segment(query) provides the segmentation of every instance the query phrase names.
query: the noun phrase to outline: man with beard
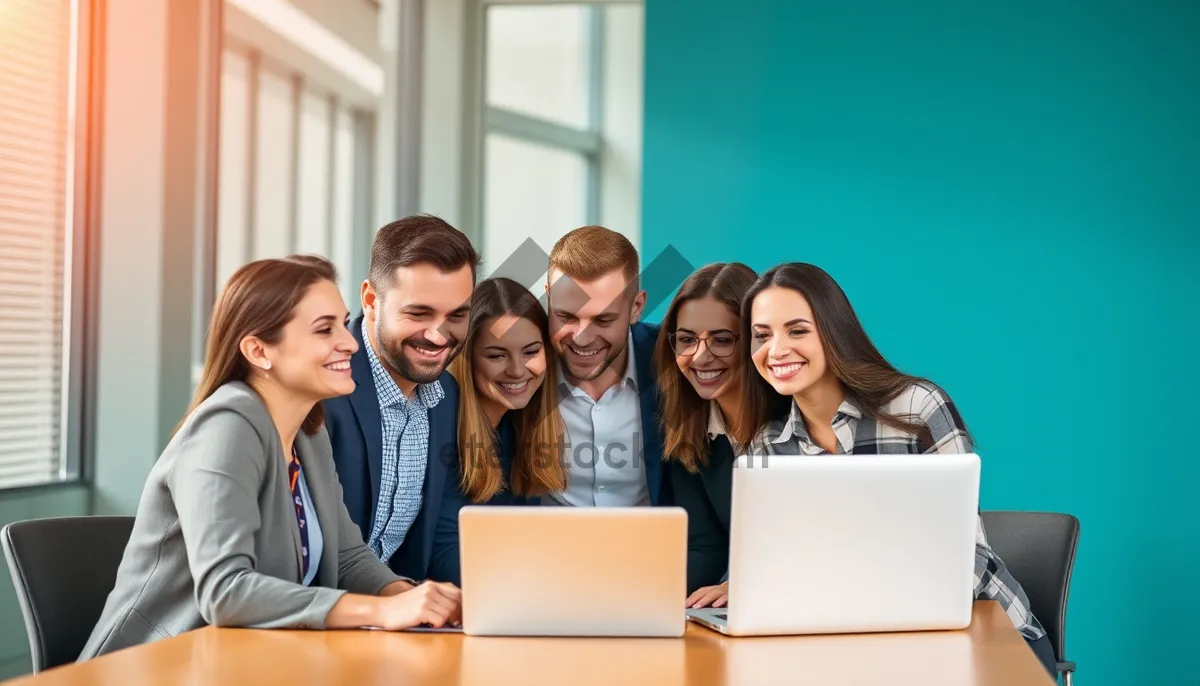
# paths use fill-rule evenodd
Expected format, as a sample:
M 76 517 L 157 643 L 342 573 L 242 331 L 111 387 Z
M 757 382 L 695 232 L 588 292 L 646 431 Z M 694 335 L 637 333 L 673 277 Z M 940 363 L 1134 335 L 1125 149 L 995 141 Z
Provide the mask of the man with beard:
M 372 248 L 369 277 L 361 286 L 362 313 L 348 324 L 360 347 L 351 360 L 351 373 L 357 387 L 351 395 L 325 401 L 326 422 L 346 507 L 371 550 L 396 573 L 409 578 L 456 582 L 458 563 L 457 513 L 459 493 L 456 437 L 459 395 L 456 382 L 446 369 L 466 339 L 470 301 L 480 258 L 465 236 L 440 218 L 414 215 L 388 224 L 377 233 Z
M 567 429 L 566 443 L 558 455 L 567 467 L 568 489 L 542 499 L 542 505 L 593 506 L 635 506 L 667 504 L 671 498 L 661 472 L 662 440 L 657 420 L 657 382 L 652 370 L 652 357 L 659 327 L 638 321 L 646 304 L 647 293 L 639 287 L 639 254 L 627 238 L 605 227 L 589 226 L 570 231 L 555 244 L 550 255 L 547 286 L 550 335 L 560 360 L 559 409 Z

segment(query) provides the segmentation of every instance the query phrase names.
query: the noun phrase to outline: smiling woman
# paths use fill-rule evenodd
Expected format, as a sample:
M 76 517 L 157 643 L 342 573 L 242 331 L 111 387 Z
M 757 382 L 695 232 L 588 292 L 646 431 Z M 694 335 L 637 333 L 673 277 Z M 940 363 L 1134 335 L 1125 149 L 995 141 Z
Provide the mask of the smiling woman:
M 738 430 L 753 455 L 835 455 L 974 454 L 974 441 L 951 396 L 931 381 L 901 372 L 876 349 L 839 284 L 823 269 L 808 263 L 785 263 L 766 271 L 749 290 L 743 302 L 741 332 L 749 341 L 748 356 L 758 373 L 749 375 L 743 392 L 746 406 Z M 975 599 L 999 601 L 1011 621 L 1050 673 L 1055 674 L 1054 653 L 1045 629 L 1034 615 L 1027 594 L 988 542 L 981 518 L 976 518 Z
M 747 367 L 744 360 L 745 341 L 738 335 L 740 304 L 757 275 L 743 263 L 714 263 L 698 269 L 682 284 L 667 311 L 654 352 L 655 367 L 658 372 L 665 457 L 669 460 L 668 472 L 676 503 L 688 513 L 687 606 L 723 604 L 725 588 L 721 583 L 728 566 L 731 473 L 735 449 L 727 429 L 740 423 L 742 388 Z
M 261 396 L 268 407 L 296 403 L 309 407 L 302 426 L 311 436 L 322 423 L 320 400 L 348 394 L 355 388 L 348 363 L 358 344 L 346 329 L 347 312 L 336 284 L 336 271 L 330 262 L 318 257 L 296 256 L 284 259 L 259 260 L 246 265 L 231 278 L 212 314 L 205 366 L 191 409 L 195 408 L 219 388 L 230 381 L 245 381 Z
M 716 424 L 721 426 L 720 434 L 739 421 L 744 367 L 741 352 L 746 343 L 739 335 L 741 299 L 754 283 L 756 275 L 747 265 L 735 262 L 710 264 L 697 270 L 681 286 L 663 319 L 663 330 L 655 349 L 655 362 L 658 369 L 665 440 L 665 454 L 694 474 L 709 463 L 710 441 L 717 435 Z
M 839 446 L 832 425 L 843 398 L 852 400 L 862 413 L 890 430 L 906 436 L 921 452 L 936 447 L 929 426 L 908 416 L 909 408 L 900 413 L 889 411 L 898 398 L 914 386 L 932 386 L 930 381 L 900 372 L 875 348 L 842 289 L 824 270 L 806 263 L 786 263 L 772 268 L 760 278 L 746 296 L 742 314 L 742 334 L 749 343 L 749 358 L 758 373 L 750 375 L 744 392 L 746 421 L 739 427 L 738 438 L 746 445 L 756 440 L 770 419 L 777 418 L 790 399 L 806 411 L 806 424 L 813 439 L 828 453 L 847 452 L 854 446 Z
M 565 429 L 557 408 L 558 362 L 549 340 L 548 319 L 543 307 L 527 288 L 507 278 L 494 278 L 483 281 L 473 293 L 469 329 L 465 350 L 451 367 L 462 393 L 458 432 L 463 491 L 470 502 L 497 504 L 534 504 L 534 498 L 566 487 L 566 477 L 559 453 Z
M 451 584 L 417 584 L 394 574 L 366 546 L 343 504 L 319 401 L 354 391 L 349 362 L 359 345 L 346 326 L 347 315 L 332 265 L 321 257 L 294 257 L 253 261 L 233 274 L 214 307 L 209 331 L 204 372 L 191 408 L 149 475 L 114 588 L 82 654 L 81 660 L 210 625 L 265 628 L 345 628 L 370 626 L 396 630 L 424 623 L 440 626 L 457 620 L 460 594 Z

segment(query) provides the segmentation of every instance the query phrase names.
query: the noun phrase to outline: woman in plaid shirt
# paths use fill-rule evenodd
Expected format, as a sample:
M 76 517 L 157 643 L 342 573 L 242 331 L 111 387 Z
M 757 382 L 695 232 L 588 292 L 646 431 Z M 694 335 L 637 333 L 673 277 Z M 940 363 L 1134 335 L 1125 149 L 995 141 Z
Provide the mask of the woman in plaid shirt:
M 744 392 L 747 400 L 736 438 L 754 454 L 783 455 L 836 453 L 879 454 L 973 453 L 973 441 L 953 402 L 945 392 L 930 381 L 901 373 L 882 356 L 869 339 L 844 292 L 826 272 L 808 263 L 785 263 L 765 272 L 743 300 L 741 336 L 749 342 L 751 361 L 758 373 L 748 375 Z M 1055 659 L 1047 634 L 1032 612 L 1027 595 L 988 544 L 981 520 L 977 525 L 975 597 L 998 601 L 1051 674 L 1055 674 Z

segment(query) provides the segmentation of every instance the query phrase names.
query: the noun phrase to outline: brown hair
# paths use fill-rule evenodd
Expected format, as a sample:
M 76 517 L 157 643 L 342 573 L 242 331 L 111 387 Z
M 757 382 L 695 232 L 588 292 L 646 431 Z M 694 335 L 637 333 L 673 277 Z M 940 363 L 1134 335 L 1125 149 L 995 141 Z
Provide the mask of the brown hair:
M 380 295 L 391 286 L 397 269 L 422 263 L 433 264 L 444 273 L 454 272 L 466 266 L 470 266 L 473 283 L 476 278 L 480 257 L 465 235 L 440 218 L 422 214 L 399 219 L 384 226 L 377 233 L 372 244 L 369 277 L 371 284 Z
M 636 249 L 625 236 L 601 226 L 586 226 L 570 231 L 556 242 L 549 255 L 549 268 L 559 270 L 565 275 L 577 281 L 593 281 L 617 269 L 621 269 L 626 282 L 626 292 L 637 292 L 639 277 L 639 257 Z
M 248 336 L 255 336 L 268 344 L 279 343 L 283 329 L 294 317 L 293 311 L 312 285 L 325 280 L 336 283 L 337 273 L 332 263 L 322 257 L 303 255 L 295 255 L 284 258 L 258 260 L 244 265 L 229 278 L 213 308 L 208 331 L 203 372 L 187 414 L 189 415 L 221 386 L 232 381 L 247 381 L 250 373 L 249 363 L 240 351 L 241 341 Z M 308 435 L 316 434 L 324 419 L 321 403 L 316 403 L 302 424 L 301 429 Z
M 829 368 L 842 385 L 846 396 L 866 415 L 885 425 L 916 436 L 923 441 L 932 442 L 929 429 L 923 425 L 907 422 L 881 411 L 884 405 L 912 385 L 919 383 L 933 384 L 927 380 L 900 372 L 886 360 L 876 348 L 862 326 L 845 293 L 830 275 L 818 267 L 804 263 L 785 263 L 770 269 L 757 280 L 745 297 L 742 310 L 742 336 L 749 339 L 752 334 L 751 310 L 754 298 L 766 288 L 781 287 L 797 291 L 810 305 Z M 756 373 L 748 376 L 743 388 L 745 419 L 737 429 L 739 441 L 752 441 L 768 422 L 785 412 L 791 399 L 777 393 L 761 375 Z
M 756 273 L 741 262 L 707 264 L 693 273 L 680 287 L 664 317 L 654 351 L 654 358 L 661 403 L 661 423 L 664 433 L 664 455 L 679 462 L 690 472 L 695 473 L 707 462 L 709 452 L 707 426 L 709 416 L 708 403 L 697 394 L 677 366 L 669 335 L 676 329 L 679 310 L 689 301 L 711 296 L 725 305 L 735 316 L 739 316 L 742 299 L 755 281 Z M 749 369 L 748 358 L 743 352 L 747 346 L 746 337 L 740 336 L 731 361 L 737 373 L 744 377 Z
M 484 412 L 481 395 L 473 382 L 473 353 L 481 331 L 497 316 L 511 315 L 531 321 L 541 333 L 547 365 L 543 380 L 525 408 L 516 412 L 515 422 L 517 445 L 512 464 L 511 491 L 518 496 L 533 496 L 566 489 L 566 474 L 559 455 L 566 427 L 558 411 L 557 360 L 549 336 L 547 315 L 541 304 L 526 287 L 508 278 L 493 278 L 481 282 L 472 295 L 469 330 L 463 352 L 452 362 L 450 371 L 459 383 L 461 399 L 459 410 L 458 441 L 464 494 L 475 503 L 486 502 L 505 487 L 498 457 L 498 437 Z

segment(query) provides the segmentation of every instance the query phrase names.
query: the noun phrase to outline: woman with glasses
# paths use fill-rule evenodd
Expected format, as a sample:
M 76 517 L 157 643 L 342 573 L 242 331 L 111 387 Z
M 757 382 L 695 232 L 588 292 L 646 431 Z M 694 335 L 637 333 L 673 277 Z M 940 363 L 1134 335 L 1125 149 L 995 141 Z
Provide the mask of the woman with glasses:
M 664 454 L 676 504 L 686 510 L 689 522 L 687 607 L 724 606 L 726 599 L 732 466 L 736 452 L 730 436 L 741 420 L 741 391 L 748 355 L 741 354 L 743 343 L 739 334 L 741 300 L 756 280 L 756 273 L 742 263 L 717 263 L 699 269 L 683 283 L 665 315 L 654 356 L 659 378 L 661 418 L 664 434 Z

